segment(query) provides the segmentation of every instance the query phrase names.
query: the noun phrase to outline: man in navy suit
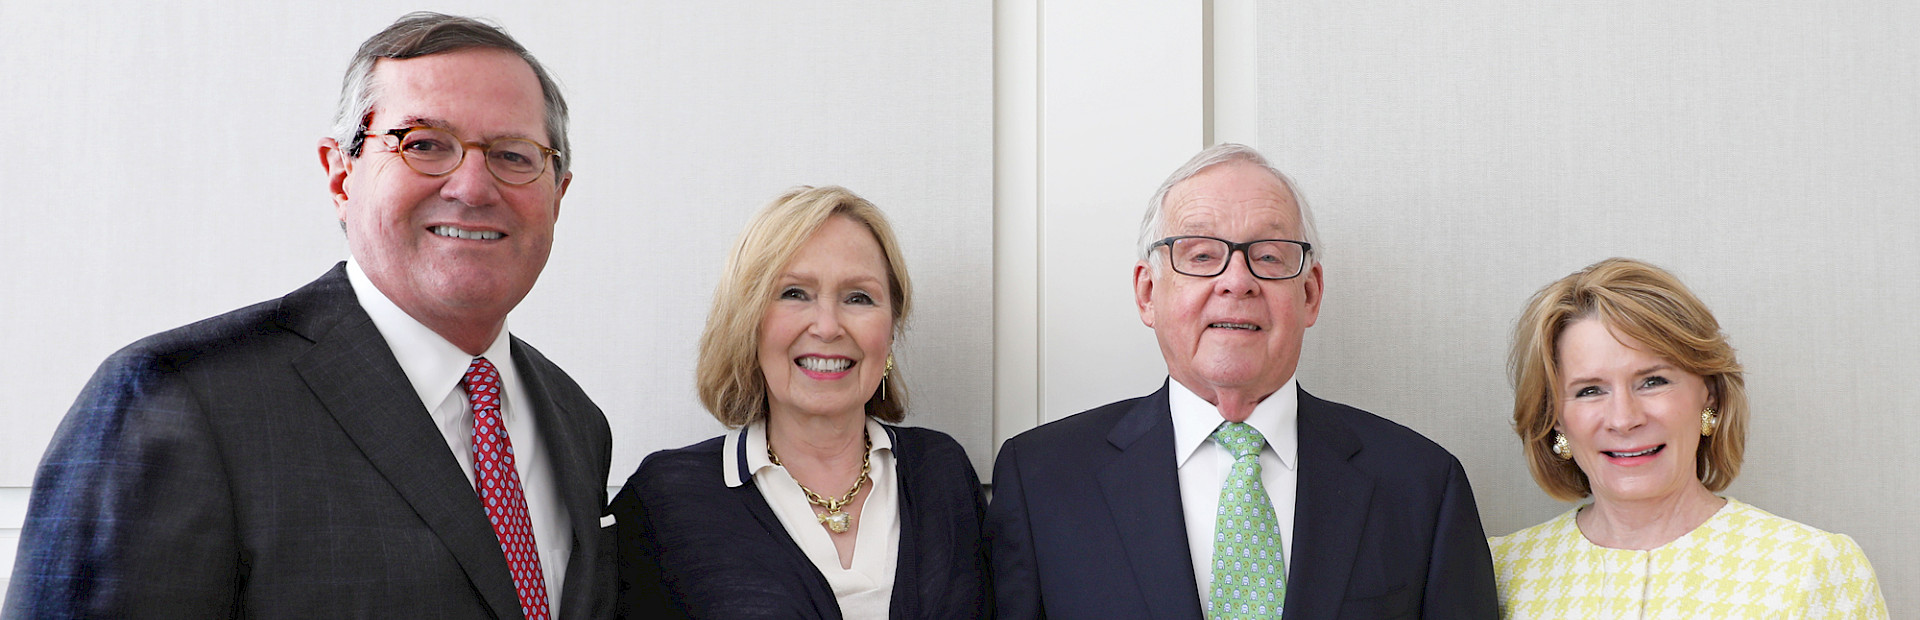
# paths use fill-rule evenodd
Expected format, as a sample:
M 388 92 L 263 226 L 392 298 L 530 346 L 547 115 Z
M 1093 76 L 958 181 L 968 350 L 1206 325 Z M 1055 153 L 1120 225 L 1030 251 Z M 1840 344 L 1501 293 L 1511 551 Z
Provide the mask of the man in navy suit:
M 548 258 L 561 199 L 567 188 L 566 106 L 554 82 L 526 50 L 496 27 L 460 16 L 409 14 L 363 44 L 348 70 L 332 136 L 319 140 L 318 153 L 351 258 L 290 295 L 140 340 L 105 361 L 67 414 L 39 468 L 3 615 L 8 618 L 214 618 L 271 617 L 491 618 L 610 617 L 613 564 L 599 533 L 611 449 L 605 416 L 558 366 L 507 331 L 506 316 L 531 289 Z
M 1142 321 L 1154 331 L 1171 377 L 1150 396 L 1109 404 L 1030 430 L 1006 442 L 997 457 L 988 520 L 998 612 L 1000 618 L 1495 618 L 1497 605 L 1490 557 L 1468 480 L 1456 458 L 1412 430 L 1361 410 L 1315 398 L 1294 380 L 1305 330 L 1315 322 L 1324 293 L 1319 241 L 1310 211 L 1288 179 L 1249 147 L 1229 144 L 1206 149 L 1173 174 L 1153 197 L 1142 225 L 1139 261 L 1134 268 L 1136 300 Z

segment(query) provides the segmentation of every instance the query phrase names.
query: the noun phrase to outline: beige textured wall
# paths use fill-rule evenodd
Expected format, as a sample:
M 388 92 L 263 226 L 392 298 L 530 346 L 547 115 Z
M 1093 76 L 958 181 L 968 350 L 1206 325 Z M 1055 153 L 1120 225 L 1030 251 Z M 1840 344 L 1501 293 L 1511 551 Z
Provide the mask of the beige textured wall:
M 1465 461 L 1490 534 L 1508 533 L 1567 510 L 1532 484 L 1509 426 L 1510 396 L 1503 360 L 1522 303 L 1538 287 L 1594 261 L 1615 255 L 1645 259 L 1676 272 L 1716 312 L 1746 367 L 1755 411 L 1745 470 L 1727 493 L 1777 514 L 1856 538 L 1873 562 L 1896 617 L 1920 611 L 1920 544 L 1911 527 L 1920 504 L 1920 416 L 1920 321 L 1914 320 L 1920 259 L 1920 7 L 1908 2 L 1536 2 L 1479 0 L 1462 3 L 1370 4 L 1271 1 L 1260 4 L 1258 145 L 1301 181 L 1328 242 L 1326 305 L 1305 353 L 1301 383 L 1316 393 L 1385 414 L 1441 442 Z

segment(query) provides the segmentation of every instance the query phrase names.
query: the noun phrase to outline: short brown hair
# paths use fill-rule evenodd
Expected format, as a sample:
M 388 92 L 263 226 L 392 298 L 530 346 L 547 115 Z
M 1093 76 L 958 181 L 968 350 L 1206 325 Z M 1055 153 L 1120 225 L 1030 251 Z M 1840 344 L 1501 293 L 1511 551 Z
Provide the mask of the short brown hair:
M 728 428 L 737 428 L 765 418 L 768 411 L 767 383 L 758 358 L 760 327 L 775 296 L 780 273 L 815 231 L 831 217 L 842 216 L 861 224 L 874 235 L 887 263 L 894 337 L 902 335 L 911 306 L 911 285 L 897 240 L 885 217 L 874 204 L 838 186 L 812 187 L 800 186 L 780 196 L 756 214 L 739 237 L 729 257 L 714 294 L 713 305 L 701 338 L 696 372 L 698 393 L 705 408 Z M 908 395 L 897 368 L 883 384 L 884 388 L 866 403 L 866 414 L 883 421 L 897 423 L 904 419 Z
M 1522 442 L 1531 473 L 1539 486 L 1554 498 L 1570 502 L 1590 495 L 1590 482 L 1574 461 L 1559 459 L 1550 449 L 1559 415 L 1557 341 L 1568 325 L 1593 317 L 1610 329 L 1636 341 L 1683 370 L 1702 377 L 1718 407 L 1719 423 L 1712 437 L 1704 437 L 1696 456 L 1696 474 L 1709 491 L 1723 491 L 1740 472 L 1749 410 L 1742 370 L 1734 351 L 1711 312 L 1671 273 L 1634 259 L 1610 258 L 1586 267 L 1543 288 L 1533 296 L 1518 323 L 1509 360 L 1509 373 L 1514 389 L 1513 425 Z

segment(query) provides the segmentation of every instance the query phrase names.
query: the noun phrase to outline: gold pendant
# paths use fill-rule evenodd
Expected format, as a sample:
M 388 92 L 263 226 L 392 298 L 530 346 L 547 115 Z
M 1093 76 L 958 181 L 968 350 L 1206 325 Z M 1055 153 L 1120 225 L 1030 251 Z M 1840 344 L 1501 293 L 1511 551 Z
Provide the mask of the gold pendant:
M 834 533 L 844 533 L 848 530 L 850 517 L 848 513 L 839 510 L 835 510 L 826 514 L 817 515 L 817 520 Z

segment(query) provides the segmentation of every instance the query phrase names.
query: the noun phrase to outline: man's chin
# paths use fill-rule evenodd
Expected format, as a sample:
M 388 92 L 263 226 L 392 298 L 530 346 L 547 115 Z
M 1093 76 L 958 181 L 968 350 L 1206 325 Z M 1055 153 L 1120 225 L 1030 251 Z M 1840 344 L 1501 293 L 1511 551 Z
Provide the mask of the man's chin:
M 1185 373 L 1193 381 L 1201 386 L 1189 386 L 1197 390 L 1202 386 L 1212 391 L 1228 391 L 1245 393 L 1258 392 L 1264 394 L 1269 394 L 1279 389 L 1289 377 L 1277 375 L 1264 368 L 1255 368 L 1243 366 L 1219 367 L 1208 368 L 1203 365 L 1195 368 L 1193 372 Z

